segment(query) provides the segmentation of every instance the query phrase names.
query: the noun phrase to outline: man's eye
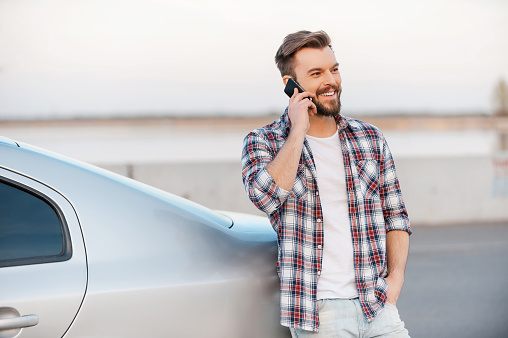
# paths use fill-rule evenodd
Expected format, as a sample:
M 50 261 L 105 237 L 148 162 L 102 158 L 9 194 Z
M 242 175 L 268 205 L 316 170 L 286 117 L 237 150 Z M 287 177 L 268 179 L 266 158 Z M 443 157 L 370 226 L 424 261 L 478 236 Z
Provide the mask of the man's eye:
M 319 72 L 316 72 L 311 74 L 312 76 L 316 76 L 320 74 Z

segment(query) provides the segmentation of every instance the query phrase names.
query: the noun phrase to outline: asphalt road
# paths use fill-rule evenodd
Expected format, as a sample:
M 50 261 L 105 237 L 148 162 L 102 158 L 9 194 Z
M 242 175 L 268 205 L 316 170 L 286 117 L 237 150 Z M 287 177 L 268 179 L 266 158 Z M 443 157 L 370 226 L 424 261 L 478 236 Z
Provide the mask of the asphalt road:
M 413 227 L 409 260 L 407 266 L 405 284 L 398 302 L 399 312 L 412 338 L 448 338 L 452 337 L 497 338 L 508 337 L 508 224 L 477 225 L 476 224 L 432 227 Z

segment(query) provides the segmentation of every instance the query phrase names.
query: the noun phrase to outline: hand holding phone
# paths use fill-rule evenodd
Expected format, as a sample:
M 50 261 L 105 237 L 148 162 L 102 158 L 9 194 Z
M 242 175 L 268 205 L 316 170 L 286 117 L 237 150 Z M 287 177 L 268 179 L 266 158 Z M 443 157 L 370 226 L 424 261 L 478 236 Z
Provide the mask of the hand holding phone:
M 292 97 L 294 93 L 294 89 L 296 88 L 300 94 L 301 93 L 305 91 L 300 87 L 298 83 L 291 78 L 289 78 L 284 89 L 284 91 L 290 98 Z M 307 98 L 312 101 L 312 98 L 310 97 Z
M 306 133 L 310 126 L 309 116 L 310 117 L 316 114 L 316 107 L 312 100 L 312 96 L 303 97 L 297 100 L 293 98 L 296 88 L 298 93 L 304 93 L 305 91 L 291 78 L 289 78 L 286 84 L 284 91 L 290 98 L 288 109 L 289 118 L 292 124 L 292 131 L 295 127 L 296 130 L 304 130 L 304 133 Z M 307 92 L 307 95 L 312 95 L 311 93 Z

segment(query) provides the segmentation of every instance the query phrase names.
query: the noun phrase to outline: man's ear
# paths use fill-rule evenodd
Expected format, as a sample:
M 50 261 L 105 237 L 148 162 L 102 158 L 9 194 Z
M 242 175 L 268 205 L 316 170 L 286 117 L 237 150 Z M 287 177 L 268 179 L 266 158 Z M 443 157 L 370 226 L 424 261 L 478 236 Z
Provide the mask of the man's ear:
M 287 75 L 286 75 L 282 78 L 284 85 L 285 86 L 290 78 L 292 78 L 291 76 Z

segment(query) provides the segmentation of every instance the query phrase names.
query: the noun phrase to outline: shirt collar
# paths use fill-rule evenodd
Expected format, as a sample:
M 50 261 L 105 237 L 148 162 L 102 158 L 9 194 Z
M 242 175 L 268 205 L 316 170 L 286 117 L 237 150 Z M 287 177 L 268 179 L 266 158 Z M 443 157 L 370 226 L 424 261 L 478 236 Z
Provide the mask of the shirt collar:
M 355 129 L 349 122 L 349 118 L 344 116 L 343 115 L 339 113 L 335 118 L 338 126 L 339 132 L 339 133 L 345 130 L 346 128 Z

